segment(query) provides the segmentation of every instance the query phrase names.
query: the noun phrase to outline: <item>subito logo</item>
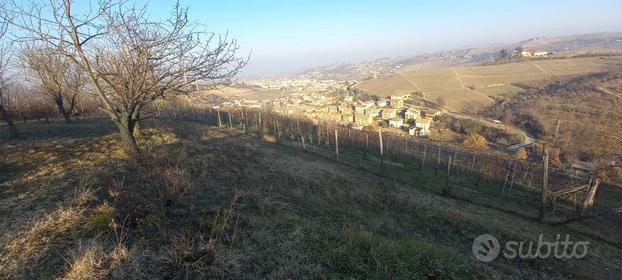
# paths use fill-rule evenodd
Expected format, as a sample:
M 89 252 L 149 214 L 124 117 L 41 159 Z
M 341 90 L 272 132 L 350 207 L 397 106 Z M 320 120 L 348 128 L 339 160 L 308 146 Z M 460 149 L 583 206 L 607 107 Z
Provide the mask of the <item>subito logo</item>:
M 484 234 L 477 237 L 474 241 L 472 247 L 472 251 L 476 259 L 482 262 L 491 262 L 499 256 L 501 247 L 499 242 L 497 238 L 489 234 Z

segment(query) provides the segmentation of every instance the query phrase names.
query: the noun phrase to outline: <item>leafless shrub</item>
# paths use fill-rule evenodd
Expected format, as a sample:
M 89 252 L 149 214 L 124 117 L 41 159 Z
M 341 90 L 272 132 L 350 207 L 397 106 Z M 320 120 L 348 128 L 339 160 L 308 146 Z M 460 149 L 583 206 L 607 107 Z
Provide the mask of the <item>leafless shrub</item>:
M 156 188 L 160 199 L 168 206 L 174 205 L 180 201 L 194 188 L 195 184 L 184 165 L 184 160 L 179 158 L 160 157 L 154 154 L 144 156 L 139 171 L 144 182 Z M 179 154 L 185 154 L 185 151 L 181 150 Z
M 126 168 L 130 169 L 132 173 L 124 175 L 123 179 L 115 180 L 116 184 L 110 187 L 109 193 L 113 193 L 117 200 L 115 204 L 118 210 L 118 216 L 128 217 L 128 223 L 131 228 L 140 225 L 156 230 L 151 232 L 158 232 L 160 236 L 166 236 L 168 231 L 166 226 L 168 218 L 168 212 L 175 208 L 193 189 L 196 184 L 186 166 L 187 162 L 185 149 L 178 146 L 169 148 L 175 151 L 167 151 L 169 147 L 150 150 L 150 153 L 143 153 L 139 160 L 131 161 L 126 164 Z

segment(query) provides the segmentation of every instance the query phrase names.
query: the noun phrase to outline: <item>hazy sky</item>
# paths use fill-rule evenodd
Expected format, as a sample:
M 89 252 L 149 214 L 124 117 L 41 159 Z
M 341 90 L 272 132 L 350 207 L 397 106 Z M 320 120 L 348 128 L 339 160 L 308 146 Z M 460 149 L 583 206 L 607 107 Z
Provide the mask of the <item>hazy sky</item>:
M 243 54 L 247 54 L 252 50 L 251 60 L 244 73 L 249 74 L 291 71 L 308 66 L 389 56 L 402 56 L 443 49 L 522 40 L 538 36 L 568 35 L 592 32 L 622 31 L 622 0 L 560 1 L 470 1 L 332 0 L 285 1 L 281 0 L 249 1 L 223 0 L 182 0 L 182 4 L 190 6 L 191 17 L 217 32 L 229 32 L 230 36 L 238 39 Z M 171 1 L 151 0 L 154 15 L 163 15 L 170 10 Z

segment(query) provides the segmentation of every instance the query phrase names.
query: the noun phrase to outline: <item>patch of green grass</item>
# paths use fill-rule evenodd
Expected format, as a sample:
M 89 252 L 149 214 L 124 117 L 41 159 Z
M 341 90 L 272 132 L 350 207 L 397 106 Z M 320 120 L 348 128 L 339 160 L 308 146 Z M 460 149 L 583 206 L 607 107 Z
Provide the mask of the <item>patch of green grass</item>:
M 441 246 L 433 245 L 415 239 L 401 240 L 392 240 L 381 237 L 368 232 L 340 232 L 325 235 L 319 242 L 314 251 L 314 255 L 317 260 L 327 267 L 329 272 L 338 278 L 351 279 L 425 279 L 429 277 L 436 277 L 440 279 L 480 279 L 485 276 L 473 268 L 464 257 Z

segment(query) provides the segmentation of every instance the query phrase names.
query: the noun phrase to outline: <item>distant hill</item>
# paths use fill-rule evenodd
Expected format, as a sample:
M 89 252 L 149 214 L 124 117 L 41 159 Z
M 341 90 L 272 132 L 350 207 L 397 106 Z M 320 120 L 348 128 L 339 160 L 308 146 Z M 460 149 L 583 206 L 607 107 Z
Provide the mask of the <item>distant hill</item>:
M 593 57 L 533 60 L 490 65 L 451 67 L 406 71 L 398 71 L 393 74 L 375 79 L 369 79 L 361 82 L 357 85 L 358 89 L 370 94 L 382 96 L 418 94 L 426 99 L 453 111 L 476 112 L 494 103 L 495 99 L 506 98 L 523 91 L 525 87 L 549 83 L 553 81 L 566 79 L 573 76 L 605 71 L 622 66 L 622 57 L 616 56 L 609 57 Z
M 448 50 L 413 56 L 390 58 L 381 58 L 362 62 L 335 64 L 308 68 L 295 75 L 295 77 L 325 79 L 348 80 L 361 80 L 370 78 L 374 76 L 384 76 L 399 70 L 410 70 L 478 64 L 494 61 L 501 49 L 513 50 L 518 47 L 534 49 L 541 49 L 558 53 L 565 56 L 579 55 L 589 53 L 599 53 L 622 52 L 622 32 L 615 33 L 595 33 L 555 37 L 539 37 L 513 43 L 479 47 Z

